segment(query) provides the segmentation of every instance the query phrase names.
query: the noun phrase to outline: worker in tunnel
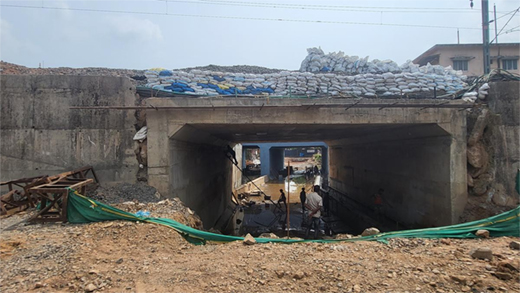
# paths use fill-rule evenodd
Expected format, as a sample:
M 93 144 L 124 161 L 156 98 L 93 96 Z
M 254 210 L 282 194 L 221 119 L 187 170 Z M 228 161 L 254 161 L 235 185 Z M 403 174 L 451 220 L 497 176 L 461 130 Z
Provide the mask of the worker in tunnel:
M 277 202 L 279 207 L 281 208 L 281 204 L 279 203 L 283 202 L 285 207 L 285 211 L 287 212 L 287 207 L 286 196 L 283 190 L 283 189 L 278 190 L 280 191 L 280 196 L 278 202 Z
M 300 199 L 302 206 L 302 214 L 305 214 L 305 210 L 306 194 L 305 187 L 303 187 L 301 192 L 300 193 Z
M 307 216 L 311 221 L 307 228 L 306 235 L 305 233 L 305 238 L 308 238 L 312 227 L 314 230 L 314 239 L 318 239 L 320 226 L 321 210 L 323 206 L 322 198 L 317 194 L 320 190 L 320 186 L 316 184 L 313 188 L 313 192 L 309 193 L 307 196 L 305 204 L 309 212 Z
M 384 189 L 380 188 L 379 189 L 372 197 L 373 203 L 373 208 L 378 218 L 382 217 L 383 213 L 384 215 L 383 204 L 384 200 L 383 197 L 384 193 Z

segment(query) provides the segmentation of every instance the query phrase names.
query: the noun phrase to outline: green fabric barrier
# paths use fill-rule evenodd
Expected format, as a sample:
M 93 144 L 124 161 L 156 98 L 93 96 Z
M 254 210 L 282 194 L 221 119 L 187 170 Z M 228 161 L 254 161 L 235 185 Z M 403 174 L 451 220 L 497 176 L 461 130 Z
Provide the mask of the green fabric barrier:
M 257 243 L 293 243 L 308 242 L 329 243 L 345 241 L 367 241 L 374 240 L 386 242 L 388 238 L 476 238 L 474 233 L 480 229 L 485 229 L 489 231 L 491 237 L 506 236 L 513 236 L 520 237 L 520 224 L 519 220 L 520 212 L 520 206 L 513 210 L 482 220 L 449 226 L 411 230 L 389 232 L 371 236 L 346 239 L 308 240 L 282 239 L 256 238 Z M 224 242 L 239 241 L 244 239 L 243 237 L 231 236 L 212 233 L 198 230 L 179 223 L 171 219 L 163 218 L 139 217 L 135 215 L 107 205 L 98 202 L 79 194 L 73 190 L 69 190 L 67 213 L 67 218 L 70 223 L 84 223 L 115 220 L 141 221 L 163 225 L 174 229 L 182 235 L 189 242 L 195 244 L 204 244 L 208 241 L 217 242 Z

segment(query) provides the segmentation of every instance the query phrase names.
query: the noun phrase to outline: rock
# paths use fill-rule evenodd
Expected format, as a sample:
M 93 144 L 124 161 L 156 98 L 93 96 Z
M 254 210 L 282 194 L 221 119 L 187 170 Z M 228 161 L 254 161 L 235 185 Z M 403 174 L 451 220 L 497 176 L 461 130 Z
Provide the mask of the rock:
M 90 283 L 86 286 L 85 287 L 85 291 L 88 292 L 92 292 L 96 290 L 97 288 L 97 286 L 93 285 L 95 284 Z
M 445 245 L 451 245 L 451 243 L 450 239 L 444 238 L 442 240 L 441 238 L 441 243 Z
M 338 234 L 333 238 L 338 239 L 348 239 L 353 238 L 353 235 L 349 234 Z
M 502 280 L 509 280 L 513 278 L 513 276 L 511 274 L 503 272 L 495 272 L 491 273 L 491 274 L 498 278 Z
M 497 205 L 500 206 L 507 206 L 509 201 L 509 199 L 504 187 L 503 184 L 497 183 L 492 190 L 494 192 L 492 196 L 492 202 Z
M 467 174 L 467 185 L 470 187 L 474 187 L 474 182 L 473 177 L 469 174 Z
M 461 284 L 466 284 L 466 278 L 462 276 L 460 276 L 450 275 L 450 278 L 455 281 Z
M 299 280 L 303 279 L 305 276 L 305 274 L 301 271 L 297 271 L 299 272 L 296 272 L 293 276 L 294 279 Z
M 463 286 L 461 289 L 462 292 L 468 292 L 472 289 L 468 286 Z
M 99 271 L 97 270 L 91 269 L 93 270 L 91 270 L 87 273 L 91 274 L 95 274 L 98 275 L 99 273 Z
M 481 143 L 476 143 L 476 144 L 472 146 L 468 146 L 467 151 L 467 159 L 469 164 L 478 169 L 486 167 L 488 163 L 489 157 L 489 156 L 483 144 Z
M 492 260 L 493 258 L 492 252 L 490 248 L 484 247 L 480 247 L 482 248 L 478 248 L 471 251 L 470 254 L 473 258 L 481 259 L 485 259 Z
M 479 230 L 474 234 L 478 237 L 483 238 L 489 238 L 490 234 L 488 230 L 482 229 L 483 230 Z
M 116 263 L 116 264 L 120 264 L 123 263 L 123 258 L 121 258 L 117 260 Z
M 514 271 L 519 272 L 520 270 L 520 261 L 506 260 L 507 261 L 502 261 L 498 263 L 497 268 L 498 266 L 499 270 L 507 272 L 509 271 L 516 272 Z
M 353 291 L 356 292 L 361 292 L 361 287 L 360 286 L 356 284 L 356 285 L 353 286 Z
M 509 244 L 509 246 L 511 249 L 520 250 L 520 242 L 518 241 L 511 241 Z
M 479 115 L 476 120 L 472 130 L 468 138 L 468 146 L 474 146 L 481 139 L 488 120 L 489 112 L 487 109 L 482 109 L 481 113 Z
M 434 269 L 431 271 L 435 274 L 440 274 L 440 271 L 436 269 Z
M 35 289 L 40 288 L 42 288 L 44 286 L 43 283 L 39 282 L 36 282 L 34 286 Z
M 280 278 L 284 277 L 285 273 L 284 271 L 280 270 L 276 270 L 275 272 L 278 278 Z
M 361 235 L 364 236 L 370 236 L 379 234 L 381 232 L 376 228 L 373 227 L 365 229 Z
M 244 238 L 243 243 L 247 245 L 252 245 L 256 244 L 256 240 L 248 233 Z
M 489 174 L 483 174 L 474 180 L 474 186 L 472 189 L 473 193 L 478 196 L 482 195 L 486 193 L 490 184 L 493 180 L 493 177 Z

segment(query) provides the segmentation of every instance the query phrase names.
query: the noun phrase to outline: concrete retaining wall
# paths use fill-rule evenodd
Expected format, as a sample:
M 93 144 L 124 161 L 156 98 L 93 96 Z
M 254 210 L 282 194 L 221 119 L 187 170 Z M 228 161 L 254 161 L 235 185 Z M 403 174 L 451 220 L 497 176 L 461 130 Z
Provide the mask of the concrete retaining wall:
M 69 106 L 90 105 L 98 106 L 121 105 L 134 106 L 136 99 L 135 88 L 128 78 L 84 76 L 32 76 L 2 75 L 0 89 L 1 104 L 0 131 L 1 137 L 0 160 L 0 180 L 5 180 L 49 174 L 50 175 L 86 165 L 93 165 L 101 182 L 114 181 L 133 181 L 138 167 L 133 150 L 134 144 L 132 139 L 135 132 L 133 111 L 81 110 L 70 110 Z

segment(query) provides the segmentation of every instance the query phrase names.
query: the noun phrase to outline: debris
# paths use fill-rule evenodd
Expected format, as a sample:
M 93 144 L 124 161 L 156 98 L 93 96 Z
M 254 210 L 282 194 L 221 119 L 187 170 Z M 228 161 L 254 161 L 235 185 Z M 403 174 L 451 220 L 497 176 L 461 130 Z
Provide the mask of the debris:
M 509 246 L 511 249 L 520 250 L 520 241 L 511 241 L 509 244 Z
M 296 272 L 293 276 L 294 279 L 299 280 L 303 279 L 305 276 L 305 274 L 301 271 L 297 271 L 299 272 Z
M 256 240 L 251 236 L 252 235 L 248 233 L 244 238 L 243 243 L 247 245 L 251 245 L 256 244 Z
M 482 229 L 483 230 L 479 230 L 474 234 L 478 237 L 483 238 L 489 238 L 490 234 L 488 230 Z
M 133 140 L 136 141 L 141 141 L 146 139 L 147 137 L 147 126 L 144 126 L 134 135 Z
M 491 249 L 486 247 L 480 247 L 482 248 L 478 248 L 471 251 L 470 254 L 473 258 L 482 259 L 486 259 L 491 260 L 493 259 L 493 255 Z
M 44 287 L 44 284 L 41 282 L 36 282 L 34 286 L 35 289 Z
M 90 283 L 89 284 L 85 286 L 85 291 L 88 292 L 92 292 L 96 290 L 97 288 L 97 286 L 93 285 L 95 284 Z
M 513 278 L 513 276 L 511 274 L 503 272 L 492 272 L 491 274 L 496 277 L 502 280 L 509 280 Z
M 370 236 L 379 234 L 381 232 L 376 228 L 373 227 L 365 229 L 361 235 L 364 236 Z
M 445 245 L 449 245 L 451 244 L 451 240 L 446 238 L 442 238 L 444 239 L 441 239 L 441 243 Z
M 121 258 L 117 260 L 116 263 L 116 264 L 120 264 L 123 263 L 123 258 Z
M 150 212 L 148 211 L 144 211 L 140 210 L 136 212 L 135 215 L 139 217 L 150 217 Z

